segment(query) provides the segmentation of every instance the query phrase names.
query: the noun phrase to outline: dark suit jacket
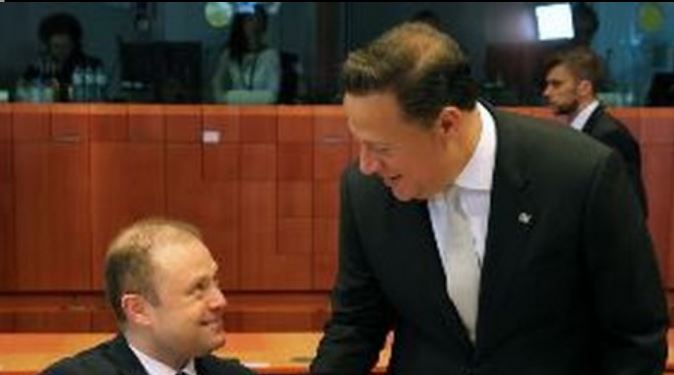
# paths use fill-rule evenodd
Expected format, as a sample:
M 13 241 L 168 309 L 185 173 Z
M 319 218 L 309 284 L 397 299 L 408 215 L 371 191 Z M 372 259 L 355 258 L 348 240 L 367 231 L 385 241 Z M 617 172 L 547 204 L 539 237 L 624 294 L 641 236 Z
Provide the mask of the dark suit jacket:
M 362 175 L 354 166 L 343 175 L 341 196 L 339 272 L 333 291 L 333 313 L 311 367 L 312 374 L 366 374 L 375 362 L 387 331 L 393 327 L 395 336 L 389 370 L 392 375 L 438 374 L 511 375 L 661 375 L 667 352 L 666 340 L 667 318 L 664 295 L 649 237 L 620 158 L 605 146 L 569 128 L 551 126 L 534 119 L 495 111 L 497 146 L 485 256 L 481 276 L 476 345 L 472 344 L 446 291 L 445 278 L 435 241 L 426 202 L 398 202 L 379 179 Z M 521 212 L 532 215 L 528 224 L 519 219 Z
M 624 124 L 606 112 L 604 106 L 599 106 L 592 114 L 583 128 L 583 132 L 616 150 L 623 158 L 627 167 L 627 171 L 644 213 L 647 217 L 648 208 L 646 195 L 642 179 L 641 168 L 641 157 L 639 145 Z
M 48 375 L 148 375 L 143 366 L 129 347 L 123 335 L 119 335 L 112 340 L 103 343 L 93 348 L 78 354 L 76 356 L 64 359 L 52 365 L 41 374 Z M 254 375 L 254 373 L 235 361 L 221 359 L 211 355 L 195 358 L 195 367 L 199 375 Z

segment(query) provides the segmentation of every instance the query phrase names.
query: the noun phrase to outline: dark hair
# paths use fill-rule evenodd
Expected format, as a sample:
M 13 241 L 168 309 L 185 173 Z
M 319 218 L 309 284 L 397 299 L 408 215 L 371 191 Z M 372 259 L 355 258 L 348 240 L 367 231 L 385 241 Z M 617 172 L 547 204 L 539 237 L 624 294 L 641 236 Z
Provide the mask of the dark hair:
M 574 40 L 576 44 L 589 46 L 599 27 L 599 20 L 597 15 L 593 8 L 585 2 L 578 2 L 573 4 L 572 9 L 572 14 L 574 29 Z
M 552 69 L 560 65 L 566 66 L 578 80 L 587 80 L 591 82 L 595 91 L 597 91 L 601 82 L 603 73 L 602 62 L 598 55 L 590 48 L 585 46 L 578 46 L 556 52 L 547 58 L 545 62 L 544 69 L 546 74 Z
M 411 22 L 422 22 L 427 24 L 431 26 L 440 31 L 445 31 L 445 26 L 439 16 L 433 11 L 428 9 L 424 9 L 414 14 L 410 19 Z
M 426 24 L 418 22 L 401 23 L 366 46 L 349 54 L 342 71 L 342 80 L 346 93 L 360 95 L 390 90 L 395 94 L 404 114 L 413 119 L 422 120 L 422 124 L 429 125 L 438 116 L 443 107 L 450 105 L 466 110 L 474 109 L 478 92 L 477 83 L 471 78 L 468 62 L 458 45 L 450 36 Z
M 151 252 L 157 248 L 171 244 L 180 244 L 201 239 L 200 231 L 191 225 L 180 221 L 158 218 L 150 218 L 141 220 L 124 229 L 117 235 L 108 248 L 105 261 L 105 289 L 107 298 L 119 323 L 126 323 L 126 317 L 121 302 L 122 296 L 127 293 L 137 293 L 148 299 L 152 304 L 159 304 L 159 299 L 153 283 L 154 270 Z
M 255 17 L 261 25 L 261 30 L 266 31 L 268 19 L 267 13 L 264 7 L 260 4 L 256 4 L 254 7 L 254 13 L 236 13 L 233 20 L 231 31 L 228 42 L 228 47 L 231 58 L 241 64 L 244 55 L 251 50 L 243 28 L 245 20 L 250 17 Z
M 70 14 L 66 13 L 57 13 L 48 16 L 41 20 L 38 31 L 38 36 L 42 43 L 47 44 L 52 36 L 62 34 L 68 35 L 72 40 L 75 46 L 76 50 L 80 51 L 81 45 L 82 33 L 82 28 L 78 20 Z

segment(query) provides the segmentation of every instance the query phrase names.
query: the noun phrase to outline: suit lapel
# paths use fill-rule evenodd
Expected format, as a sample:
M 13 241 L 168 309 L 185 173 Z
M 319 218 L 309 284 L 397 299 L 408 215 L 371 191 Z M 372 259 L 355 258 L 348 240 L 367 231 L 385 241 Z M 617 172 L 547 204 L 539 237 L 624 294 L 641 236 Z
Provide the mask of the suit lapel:
M 595 129 L 596 125 L 598 122 L 604 111 L 604 107 L 600 104 L 592 113 L 583 127 L 582 132 L 591 135 Z
M 109 350 L 106 352 L 110 359 L 120 371 L 122 374 L 129 375 L 148 375 L 146 371 L 138 359 L 132 351 L 123 335 L 119 334 L 110 342 Z
M 518 269 L 520 259 L 525 250 L 529 232 L 535 224 L 536 214 L 531 197 L 532 188 L 527 173 L 527 156 L 518 141 L 517 133 L 517 124 L 512 124 L 498 112 L 492 112 L 496 120 L 497 142 L 497 154 L 493 181 L 487 239 L 481 279 L 477 334 L 479 342 L 490 336 L 498 322 L 501 315 L 499 307 L 507 301 L 507 296 L 511 288 L 511 283 Z
M 432 316 L 420 319 L 431 319 L 437 327 L 444 327 L 452 332 L 451 337 L 458 338 L 468 349 L 471 345 L 466 331 L 453 304 L 448 297 L 446 287 L 446 279 L 434 235 L 426 201 L 419 201 L 411 203 L 399 202 L 391 197 L 388 209 L 393 210 L 392 214 L 386 216 L 392 219 L 389 233 L 394 233 L 390 247 L 403 249 L 418 248 L 413 256 L 417 259 L 411 259 L 410 255 L 398 253 L 408 270 L 410 275 L 418 275 L 421 279 L 419 290 L 413 292 L 421 293 L 425 296 L 422 300 L 431 302 L 431 307 L 425 310 L 431 312 Z

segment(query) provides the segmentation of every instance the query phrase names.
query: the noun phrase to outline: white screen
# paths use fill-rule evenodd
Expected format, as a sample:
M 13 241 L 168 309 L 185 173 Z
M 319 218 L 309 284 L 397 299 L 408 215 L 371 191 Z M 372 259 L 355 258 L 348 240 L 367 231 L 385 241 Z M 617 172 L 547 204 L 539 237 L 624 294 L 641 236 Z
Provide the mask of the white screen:
M 535 10 L 538 34 L 538 40 L 569 39 L 574 37 L 573 21 L 570 3 L 557 3 L 559 4 L 542 5 L 536 6 Z

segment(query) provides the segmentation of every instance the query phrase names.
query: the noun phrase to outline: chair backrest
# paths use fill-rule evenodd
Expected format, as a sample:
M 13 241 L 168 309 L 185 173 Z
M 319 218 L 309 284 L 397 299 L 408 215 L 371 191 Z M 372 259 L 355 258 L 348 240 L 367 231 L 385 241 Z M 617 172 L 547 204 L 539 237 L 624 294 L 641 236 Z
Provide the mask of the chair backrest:
M 297 54 L 283 51 L 280 52 L 281 74 L 280 90 L 279 92 L 278 103 L 283 104 L 293 104 L 297 102 L 298 98 L 299 72 L 299 59 Z

